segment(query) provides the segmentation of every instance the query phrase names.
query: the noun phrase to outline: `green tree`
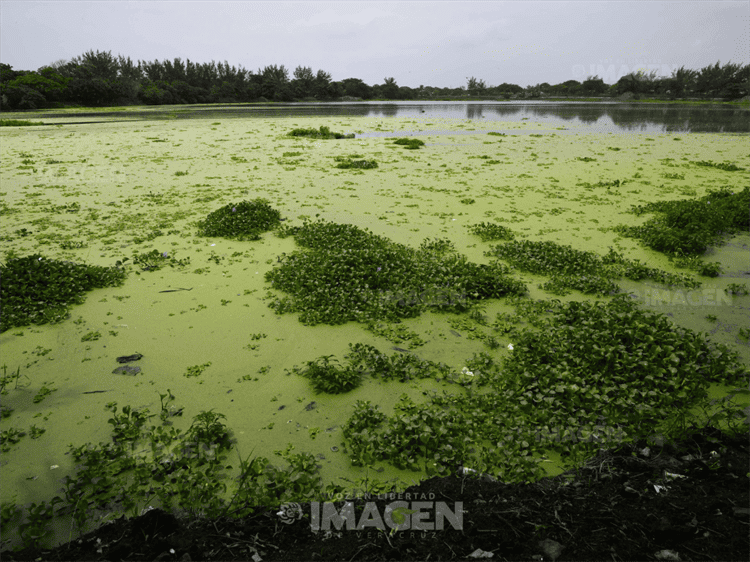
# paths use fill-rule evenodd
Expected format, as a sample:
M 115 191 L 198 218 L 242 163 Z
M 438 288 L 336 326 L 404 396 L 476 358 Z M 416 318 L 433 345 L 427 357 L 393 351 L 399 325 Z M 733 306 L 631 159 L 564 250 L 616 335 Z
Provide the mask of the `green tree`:
M 581 84 L 581 88 L 584 94 L 591 94 L 598 95 L 606 93 L 608 91 L 609 87 L 602 79 L 595 75 L 594 77 L 589 77 Z
M 468 78 L 467 89 L 470 96 L 475 96 L 479 95 L 484 94 L 487 88 L 486 83 L 482 80 L 477 80 L 474 76 Z
M 306 67 L 298 66 L 293 73 L 292 88 L 297 98 L 303 99 L 313 96 L 313 88 L 315 80 L 315 76 L 311 67 Z
M 394 77 L 388 77 L 384 79 L 384 83 L 381 87 L 381 95 L 387 99 L 396 99 L 398 96 L 398 86 Z

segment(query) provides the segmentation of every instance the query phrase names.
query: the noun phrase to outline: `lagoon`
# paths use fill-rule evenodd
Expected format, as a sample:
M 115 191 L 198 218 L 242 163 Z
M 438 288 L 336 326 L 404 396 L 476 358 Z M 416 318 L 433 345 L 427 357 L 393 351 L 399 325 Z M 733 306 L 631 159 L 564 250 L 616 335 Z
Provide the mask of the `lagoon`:
M 610 247 L 651 267 L 678 272 L 667 258 L 609 230 L 617 224 L 640 225 L 645 218 L 628 213 L 631 206 L 666 199 L 695 198 L 722 187 L 741 190 L 748 184 L 747 111 L 716 109 L 712 119 L 694 118 L 693 108 L 641 108 L 649 117 L 628 117 L 628 107 L 572 110 L 543 104 L 462 104 L 458 115 L 437 104 L 348 104 L 335 109 L 316 105 L 314 116 L 303 103 L 269 109 L 173 107 L 169 109 L 23 114 L 48 125 L 0 129 L 0 188 L 4 260 L 10 251 L 105 266 L 157 249 L 190 264 L 148 272 L 133 268 L 123 287 L 93 290 L 64 323 L 13 329 L 0 334 L 2 361 L 11 372 L 21 367 L 21 384 L 2 398 L 14 411 L 2 427 L 43 427 L 46 431 L 36 439 L 26 437 L 1 456 L 0 488 L 20 504 L 51 497 L 74 468 L 67 446 L 110 441 L 108 402 L 159 411 L 159 394 L 170 388 L 186 415 L 175 424 L 185 430 L 193 416 L 208 408 L 225 415 L 241 453 L 271 457 L 289 444 L 318 456 L 325 481 L 361 484 L 365 479 L 411 483 L 424 475 L 379 462 L 370 469 L 353 467 L 343 450 L 341 430 L 357 400 L 370 400 L 388 414 L 403 393 L 421 403 L 429 392 L 457 391 L 454 385 L 429 379 L 404 383 L 369 380 L 349 393 L 332 396 L 313 394 L 309 381 L 286 371 L 321 356 L 344 357 L 351 342 L 367 343 L 391 354 L 398 344 L 357 324 L 303 326 L 294 314 L 276 315 L 267 305 L 277 296 L 263 279 L 282 255 L 295 251 L 294 240 L 267 234 L 255 242 L 197 237 L 194 223 L 221 206 L 263 196 L 293 225 L 316 219 L 352 224 L 416 249 L 424 239 L 448 238 L 471 262 L 488 263 L 485 245 L 467 227 L 483 221 L 499 221 L 526 239 L 552 241 L 605 255 Z M 750 282 L 747 263 L 750 235 L 744 232 L 706 258 L 721 263 L 724 275 L 702 279 L 702 299 L 684 299 L 643 282 L 622 281 L 646 308 L 667 314 L 672 321 L 734 348 L 750 366 L 750 346 L 737 333 L 747 322 L 750 296 L 718 297 L 730 283 Z M 422 358 L 443 362 L 459 373 L 473 354 L 491 350 L 452 323 L 452 315 L 428 313 L 403 323 L 426 342 L 409 350 Z M 292 128 L 325 126 L 358 137 L 324 141 L 286 136 Z M 379 162 L 376 170 L 335 169 L 335 157 L 354 154 Z M 141 373 L 133 377 L 113 374 L 118 356 L 142 353 Z M 535 299 L 557 298 L 538 287 L 545 277 L 518 273 Z M 416 135 L 426 143 L 421 150 L 403 150 L 390 137 Z M 746 171 L 734 172 L 694 165 L 696 161 L 732 162 Z M 488 317 L 513 310 L 499 299 L 486 304 Z M 33 401 L 43 385 L 56 389 L 40 402 Z M 500 336 L 497 360 L 512 352 Z M 559 300 L 593 300 L 576 292 Z M 90 332 L 100 332 L 98 340 L 83 340 Z M 196 366 L 204 366 L 199 376 L 188 376 Z M 620 182 L 609 190 L 599 183 Z

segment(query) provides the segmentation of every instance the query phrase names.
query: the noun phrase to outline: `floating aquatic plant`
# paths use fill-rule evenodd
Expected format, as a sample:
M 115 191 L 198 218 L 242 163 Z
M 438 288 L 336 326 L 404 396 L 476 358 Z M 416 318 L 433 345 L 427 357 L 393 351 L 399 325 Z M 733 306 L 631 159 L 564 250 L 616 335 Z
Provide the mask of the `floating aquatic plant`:
M 624 236 L 638 238 L 647 246 L 655 250 L 677 257 L 702 254 L 710 247 L 718 244 L 723 234 L 731 234 L 740 230 L 747 230 L 750 226 L 750 216 L 747 211 L 750 206 L 750 188 L 746 187 L 741 191 L 735 192 L 725 188 L 714 191 L 696 200 L 661 201 L 632 207 L 633 214 L 656 213 L 656 217 L 639 226 L 619 226 L 614 229 Z
M 436 310 L 457 311 L 465 310 L 470 299 L 496 298 L 508 294 L 523 294 L 526 286 L 511 278 L 509 268 L 498 263 L 489 265 L 472 263 L 460 254 L 448 251 L 443 243 L 417 250 L 394 242 L 352 225 L 320 222 L 306 223 L 294 232 L 295 242 L 304 249 L 284 256 L 265 277 L 273 288 L 289 294 L 271 302 L 270 306 L 278 313 L 299 312 L 301 322 L 308 324 L 338 324 L 353 320 L 365 323 L 381 320 L 390 321 L 417 316 L 429 307 Z M 427 302 L 410 300 L 409 296 L 426 292 L 434 297 L 443 294 L 445 299 L 435 298 Z
M 617 278 L 624 277 L 633 280 L 650 279 L 664 284 L 685 286 L 693 288 L 700 286 L 700 282 L 688 276 L 670 273 L 654 268 L 650 268 L 635 260 L 629 260 L 612 249 L 603 257 L 593 252 L 577 250 L 568 245 L 563 245 L 550 241 L 538 241 L 522 240 L 494 246 L 486 255 L 502 259 L 519 269 L 536 274 L 552 276 L 552 280 L 541 286 L 554 294 L 564 295 L 574 288 L 586 294 L 609 295 L 619 292 L 619 287 L 612 281 Z
M 514 239 L 514 234 L 508 227 L 493 223 L 482 222 L 468 227 L 471 233 L 480 237 L 483 242 L 498 240 L 510 240 Z
M 355 160 L 350 158 L 342 157 L 336 157 L 335 160 L 339 161 L 335 168 L 344 169 L 373 169 L 378 167 L 378 163 L 374 160 L 370 160 L 364 159 Z
M 419 139 L 409 138 L 400 138 L 393 142 L 394 144 L 404 146 L 405 149 L 413 150 L 419 149 L 426 144 Z
M 6 264 L 0 264 L 0 332 L 16 327 L 34 324 L 57 323 L 67 318 L 69 306 L 84 302 L 84 293 L 93 289 L 122 285 L 126 276 L 122 268 L 94 266 L 45 258 L 38 254 L 8 259 Z
M 288 133 L 289 136 L 298 137 L 308 137 L 318 139 L 347 139 L 354 138 L 356 134 L 352 133 L 347 135 L 330 131 L 329 127 L 325 126 L 321 126 L 318 130 L 311 128 L 296 128 Z
M 279 211 L 271 207 L 268 201 L 260 197 L 251 201 L 244 201 L 234 204 L 229 204 L 209 214 L 205 220 L 198 222 L 199 234 L 205 236 L 217 236 L 242 240 L 259 240 L 261 233 L 276 228 L 280 223 L 281 215 Z

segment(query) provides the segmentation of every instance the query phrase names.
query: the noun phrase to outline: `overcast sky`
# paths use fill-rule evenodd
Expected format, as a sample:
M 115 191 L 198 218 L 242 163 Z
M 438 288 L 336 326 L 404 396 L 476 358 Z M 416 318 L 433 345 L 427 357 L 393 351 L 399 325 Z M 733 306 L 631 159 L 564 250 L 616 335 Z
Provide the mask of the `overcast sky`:
M 393 76 L 399 86 L 459 87 L 472 75 L 491 86 L 506 82 L 524 86 L 547 82 L 552 84 L 597 75 L 610 85 L 629 72 L 643 68 L 667 75 L 680 66 L 697 69 L 718 61 L 750 64 L 750 2 L 627 1 L 475 2 L 431 1 L 255 2 L 194 1 L 20 1 L 0 1 L 0 61 L 18 70 L 33 70 L 61 59 L 68 60 L 89 50 L 108 51 L 144 61 L 180 58 L 198 62 L 223 61 L 255 72 L 266 65 L 284 65 L 291 73 L 298 65 L 326 70 L 334 80 L 356 77 L 373 86 Z

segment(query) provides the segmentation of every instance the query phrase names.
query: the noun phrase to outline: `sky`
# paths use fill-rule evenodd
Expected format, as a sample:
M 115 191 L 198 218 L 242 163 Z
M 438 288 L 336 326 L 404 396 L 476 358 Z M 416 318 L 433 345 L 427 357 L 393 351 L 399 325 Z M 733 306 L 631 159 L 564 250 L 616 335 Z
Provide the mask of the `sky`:
M 623 75 L 642 69 L 666 76 L 679 67 L 698 69 L 716 62 L 750 64 L 750 1 L 545 1 L 373 1 L 226 2 L 222 1 L 68 1 L 0 0 L 0 61 L 18 70 L 34 70 L 62 59 L 67 61 L 88 51 L 106 51 L 141 61 L 188 59 L 194 62 L 224 61 L 255 72 L 269 65 L 284 65 L 291 74 L 298 65 L 330 73 L 334 81 L 358 77 L 369 85 L 382 84 L 386 77 L 393 77 L 399 86 L 461 87 L 473 76 L 491 87 L 505 82 L 525 86 L 546 82 L 551 84 L 597 76 L 612 85 Z

